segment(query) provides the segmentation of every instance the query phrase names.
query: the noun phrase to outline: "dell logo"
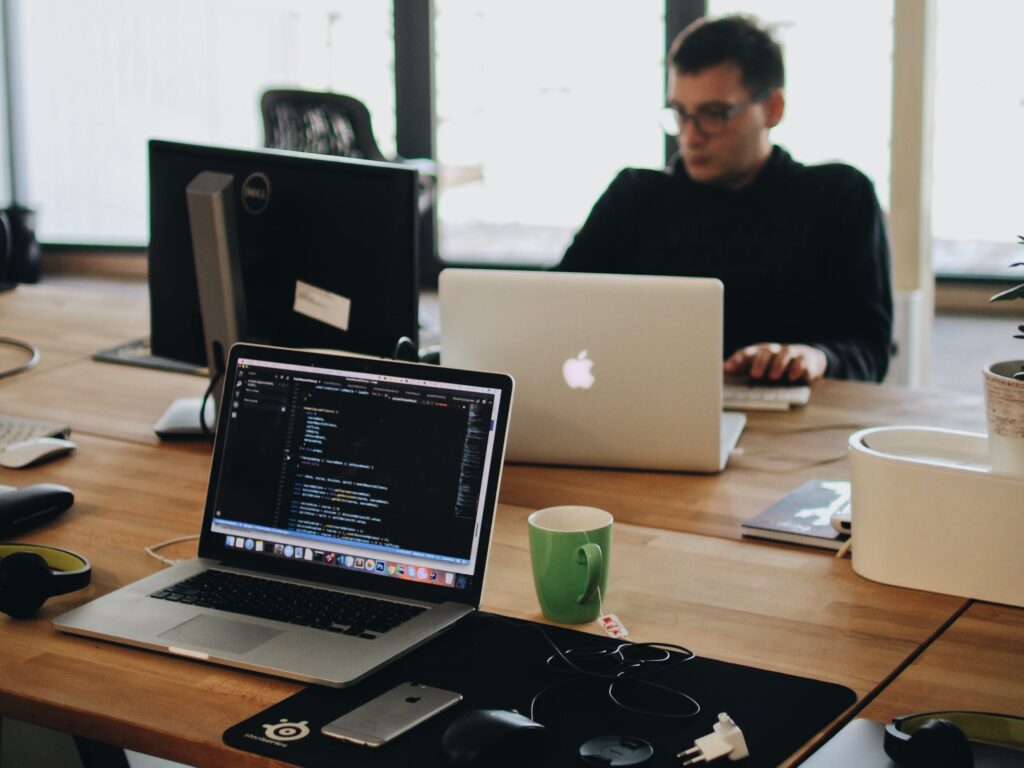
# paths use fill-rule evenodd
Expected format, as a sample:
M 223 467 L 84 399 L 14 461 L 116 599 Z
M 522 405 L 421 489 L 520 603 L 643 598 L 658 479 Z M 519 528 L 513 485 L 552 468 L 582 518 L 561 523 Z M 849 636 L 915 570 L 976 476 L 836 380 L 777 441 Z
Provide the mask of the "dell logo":
M 247 177 L 241 187 L 241 199 L 244 210 L 253 215 L 257 215 L 263 212 L 268 206 L 270 195 L 270 183 L 268 178 L 263 172 L 254 172 Z

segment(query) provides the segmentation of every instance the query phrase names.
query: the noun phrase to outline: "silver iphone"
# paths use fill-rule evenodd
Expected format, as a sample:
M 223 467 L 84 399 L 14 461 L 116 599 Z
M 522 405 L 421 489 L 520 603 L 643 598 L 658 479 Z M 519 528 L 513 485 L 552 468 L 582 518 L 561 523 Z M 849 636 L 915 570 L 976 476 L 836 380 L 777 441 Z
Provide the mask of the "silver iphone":
M 404 683 L 347 713 L 322 727 L 321 731 L 324 735 L 372 747 L 378 747 L 462 700 L 462 694 L 416 683 Z

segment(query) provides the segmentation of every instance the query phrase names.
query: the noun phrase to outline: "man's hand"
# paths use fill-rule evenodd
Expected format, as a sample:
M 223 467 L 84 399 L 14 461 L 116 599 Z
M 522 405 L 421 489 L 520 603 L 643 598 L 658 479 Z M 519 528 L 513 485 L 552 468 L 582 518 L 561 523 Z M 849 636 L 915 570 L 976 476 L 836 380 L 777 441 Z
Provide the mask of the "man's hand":
M 731 375 L 747 375 L 752 379 L 778 382 L 803 383 L 812 383 L 824 377 L 828 359 L 820 349 L 808 345 L 796 344 L 760 343 L 742 348 L 731 355 L 723 364 L 724 373 Z

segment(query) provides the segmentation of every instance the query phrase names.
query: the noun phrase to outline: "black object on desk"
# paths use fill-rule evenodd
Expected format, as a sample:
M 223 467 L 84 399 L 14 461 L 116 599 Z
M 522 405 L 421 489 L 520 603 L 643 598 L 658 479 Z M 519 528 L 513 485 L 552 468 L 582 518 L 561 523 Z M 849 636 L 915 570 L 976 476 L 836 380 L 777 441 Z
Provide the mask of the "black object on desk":
M 898 768 L 898 764 L 892 761 L 884 749 L 885 725 L 871 720 L 855 719 L 849 723 L 817 751 L 803 764 L 804 768 Z M 1024 763 L 1024 752 L 990 744 L 972 743 L 974 768 L 1020 768 Z
M 607 697 L 608 681 L 584 678 L 551 668 L 546 662 L 553 650 L 534 625 L 481 612 L 350 689 L 330 689 L 312 686 L 224 732 L 226 744 L 297 765 L 313 767 L 414 765 L 424 768 L 445 765 L 441 749 L 442 735 L 451 723 L 471 709 L 513 709 L 530 716 L 530 703 L 539 691 L 560 682 L 537 699 L 531 719 L 545 725 L 552 744 L 547 758 L 534 766 L 576 766 L 580 744 L 596 737 L 623 733 L 648 742 L 655 748 L 649 766 L 679 766 L 676 754 L 710 731 L 719 711 L 727 711 L 743 729 L 751 753 L 744 766 L 776 766 L 856 701 L 854 692 L 842 686 L 699 657 L 671 667 L 648 679 L 685 692 L 701 704 L 701 713 L 685 720 L 634 713 L 616 707 Z M 464 701 L 379 749 L 371 749 L 332 740 L 319 734 L 321 726 L 400 683 L 411 680 L 463 693 Z M 543 630 L 561 650 L 618 646 L 621 641 L 544 624 Z M 650 711 L 678 707 L 677 700 L 657 701 L 625 689 L 620 696 L 643 696 L 637 703 Z M 283 730 L 288 739 L 274 737 Z
M 441 749 L 445 763 L 455 768 L 465 766 L 507 766 L 528 765 L 537 762 L 550 748 L 545 727 L 518 713 L 509 710 L 477 709 L 465 712 L 448 726 L 441 738 Z
M 17 489 L 0 493 L 0 538 L 18 534 L 43 524 L 56 517 L 72 506 L 74 498 L 70 489 L 62 485 L 47 483 L 41 483 L 27 486 Z

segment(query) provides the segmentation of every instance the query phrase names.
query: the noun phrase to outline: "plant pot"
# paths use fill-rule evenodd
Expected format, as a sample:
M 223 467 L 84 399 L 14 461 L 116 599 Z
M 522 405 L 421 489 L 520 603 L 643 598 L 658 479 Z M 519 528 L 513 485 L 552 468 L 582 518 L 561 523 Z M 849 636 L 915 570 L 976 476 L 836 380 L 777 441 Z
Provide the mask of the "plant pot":
M 1024 380 L 1015 380 L 1012 375 L 1022 370 L 1022 361 L 1006 361 L 992 364 L 984 368 L 985 397 L 991 467 L 994 472 L 1024 476 Z

